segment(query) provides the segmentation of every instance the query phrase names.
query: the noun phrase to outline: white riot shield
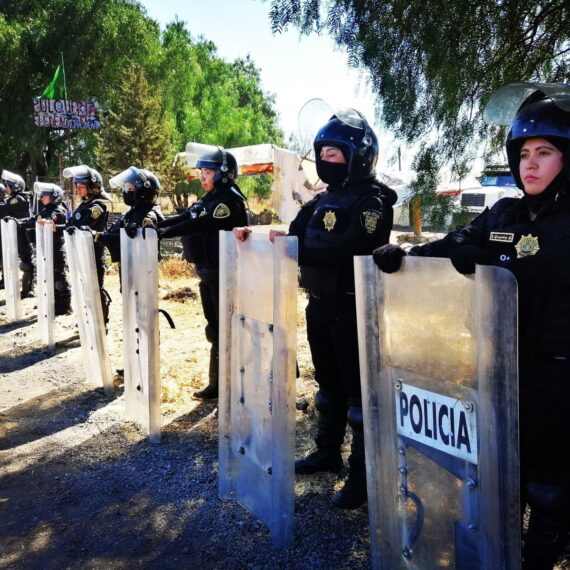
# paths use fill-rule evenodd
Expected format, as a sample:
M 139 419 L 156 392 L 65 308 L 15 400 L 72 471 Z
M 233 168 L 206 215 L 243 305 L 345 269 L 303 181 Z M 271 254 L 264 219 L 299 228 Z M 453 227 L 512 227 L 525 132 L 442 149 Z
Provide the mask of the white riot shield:
M 370 256 L 355 258 L 356 288 L 370 521 L 373 567 L 385 569 L 520 569 L 520 527 L 518 449 L 517 292 L 514 276 L 503 268 L 478 266 L 474 278 L 458 274 L 448 260 L 406 257 L 401 270 L 389 275 L 379 272 Z
M 53 231 L 54 226 L 50 223 L 36 223 L 35 231 L 36 233 L 36 253 L 38 300 L 38 333 L 40 341 L 46 344 L 51 351 L 55 345 L 54 338 L 54 327 L 53 325 L 55 316 L 54 295 Z
M 3 263 L 4 285 L 6 297 L 6 309 L 7 317 L 12 320 L 21 320 L 23 316 L 22 306 L 20 292 L 20 276 L 18 255 L 17 236 L 18 227 L 15 220 L 0 220 L 0 230 L 2 233 L 2 253 Z
M 160 411 L 160 365 L 158 315 L 158 241 L 156 231 L 148 229 L 139 229 L 135 238 L 128 237 L 123 228 L 120 232 L 121 250 L 121 270 L 123 309 L 124 376 L 126 415 L 128 419 L 138 422 L 148 431 L 150 441 L 155 443 L 160 441 L 161 420 Z
M 105 328 L 101 302 L 100 290 L 98 284 L 92 233 L 76 229 L 72 235 L 64 231 L 65 248 L 70 273 L 72 290 L 72 304 L 77 320 L 83 355 L 83 361 L 86 377 L 102 385 L 107 393 L 113 393 L 113 386 L 109 356 L 107 350 Z
M 289 548 L 293 541 L 296 327 L 297 315 L 297 239 L 287 237 L 277 238 L 272 245 L 266 235 L 251 234 L 245 242 L 238 242 L 231 232 L 220 232 L 220 286 L 219 485 L 219 496 L 223 499 L 235 499 L 270 528 L 274 546 Z

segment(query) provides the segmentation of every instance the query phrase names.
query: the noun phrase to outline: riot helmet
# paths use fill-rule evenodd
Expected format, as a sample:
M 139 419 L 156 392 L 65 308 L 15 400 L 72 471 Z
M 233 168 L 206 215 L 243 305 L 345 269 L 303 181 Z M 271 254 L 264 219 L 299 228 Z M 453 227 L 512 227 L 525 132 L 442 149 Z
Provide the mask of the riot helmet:
M 156 175 L 149 170 L 132 166 L 109 180 L 109 185 L 113 188 L 121 188 L 125 204 L 132 206 L 140 204 L 154 204 L 159 193 L 160 183 Z
M 53 183 L 35 182 L 34 185 L 34 191 L 36 195 L 40 198 L 48 195 L 51 199 L 51 203 L 57 205 L 61 203 L 63 199 L 64 195 L 63 189 L 59 186 Z
M 209 168 L 215 170 L 214 183 L 217 188 L 219 186 L 224 187 L 229 186 L 234 182 L 237 177 L 238 168 L 236 159 L 232 154 L 221 147 L 219 147 L 215 152 L 199 158 L 196 164 L 196 168 Z
M 322 169 L 322 160 L 319 155 L 323 146 L 330 146 L 339 148 L 345 157 L 347 165 L 347 175 L 345 181 L 351 179 L 365 179 L 375 175 L 375 169 L 378 157 L 378 139 L 365 118 L 360 112 L 351 108 L 336 112 L 331 116 L 327 123 L 318 131 L 313 144 L 314 148 L 317 170 Z
M 229 152 L 221 147 L 192 142 L 187 144 L 185 153 L 187 166 L 199 169 L 203 168 L 215 169 L 214 184 L 215 188 L 226 188 L 231 186 L 236 180 L 238 173 L 238 166 L 236 158 Z
M 83 184 L 87 186 L 88 191 L 88 195 L 87 199 L 101 194 L 105 197 L 108 198 L 104 191 L 102 177 L 98 171 L 86 165 L 80 165 L 78 166 L 70 167 L 63 169 L 63 176 L 66 178 L 71 178 L 74 184 Z
M 10 194 L 15 193 L 23 192 L 25 189 L 25 182 L 23 178 L 19 175 L 6 170 L 2 170 L 1 179 L 6 191 L 9 191 Z
M 537 91 L 528 97 L 519 108 L 509 130 L 506 141 L 506 149 L 509 166 L 518 187 L 523 189 L 523 185 L 519 170 L 521 148 L 526 140 L 532 138 L 543 138 L 548 140 L 564 153 L 564 167 L 567 180 L 569 171 L 570 127 L 570 111 L 564 109 L 556 102 L 541 91 Z M 570 88 L 567 98 L 570 106 Z

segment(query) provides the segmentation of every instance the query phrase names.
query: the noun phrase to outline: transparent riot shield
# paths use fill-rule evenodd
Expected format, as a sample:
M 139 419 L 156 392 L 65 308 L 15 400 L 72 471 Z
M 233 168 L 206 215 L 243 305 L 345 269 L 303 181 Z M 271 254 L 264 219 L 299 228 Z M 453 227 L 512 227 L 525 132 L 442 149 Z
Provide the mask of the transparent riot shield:
M 370 521 L 373 567 L 385 569 L 520 569 L 520 525 L 518 455 L 517 287 L 513 274 L 502 268 L 478 266 L 474 276 L 466 277 L 456 272 L 448 260 L 406 257 L 401 270 L 390 275 L 379 272 L 370 256 L 355 258 L 356 288 Z
M 20 292 L 20 276 L 18 255 L 17 236 L 18 227 L 16 221 L 12 219 L 10 220 L 0 220 L 0 230 L 2 233 L 2 250 L 4 281 L 4 285 L 6 297 L 6 313 L 8 318 L 12 320 L 21 320 L 23 316 L 22 306 Z
M 71 279 L 72 295 L 72 305 L 77 321 L 82 349 L 84 369 L 87 378 L 103 385 L 106 393 L 112 393 L 113 387 L 110 362 L 106 344 L 106 338 L 100 291 L 98 284 L 92 234 L 89 232 L 76 229 L 72 234 L 64 232 L 65 247 Z
M 127 419 L 135 421 L 140 424 L 148 431 L 151 442 L 159 442 L 161 425 L 160 412 L 160 369 L 158 315 L 158 244 L 157 233 L 152 229 L 138 229 L 136 237 L 131 239 L 121 228 L 121 271 L 123 310 L 123 329 L 124 377 L 126 412 Z
M 245 242 L 238 242 L 231 232 L 220 232 L 220 307 L 219 466 L 219 496 L 223 499 L 234 499 L 270 527 L 274 546 L 289 548 L 293 541 L 294 485 L 295 378 L 297 302 L 297 238 L 281 237 L 271 244 L 267 235 L 252 234 Z
M 46 344 L 51 351 L 55 345 L 54 338 L 54 327 L 53 325 L 55 316 L 54 295 L 53 228 L 53 224 L 47 223 L 36 223 L 36 248 L 38 315 L 38 333 L 40 341 Z

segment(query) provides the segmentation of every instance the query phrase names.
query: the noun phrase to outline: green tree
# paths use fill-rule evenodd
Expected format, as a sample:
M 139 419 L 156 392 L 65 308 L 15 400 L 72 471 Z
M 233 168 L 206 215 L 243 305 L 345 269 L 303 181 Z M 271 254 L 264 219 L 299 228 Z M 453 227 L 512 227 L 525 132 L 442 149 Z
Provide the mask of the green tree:
M 121 84 L 124 70 L 132 65 L 149 66 L 156 58 L 160 38 L 158 25 L 146 17 L 139 4 L 125 0 L 52 0 L 45 2 L 38 0 L 5 0 L 0 7 L 0 57 L 3 63 L 3 74 L 0 101 L 0 154 L 3 158 L 3 164 L 34 179 L 35 175 L 56 174 L 58 167 L 58 155 L 65 154 L 67 163 L 78 162 L 97 163 L 95 152 L 96 139 L 94 133 L 86 130 L 62 131 L 35 127 L 32 120 L 32 97 L 40 95 L 52 78 L 63 52 L 69 98 L 79 100 L 94 98 L 105 108 L 113 106 L 117 87 Z
M 132 165 L 152 170 L 161 175 L 167 172 L 172 161 L 173 153 L 170 142 L 172 126 L 162 109 L 159 97 L 154 95 L 142 69 L 129 69 L 124 72 L 123 82 L 117 92 L 113 109 L 109 110 L 98 136 L 98 155 L 103 168 L 109 172 L 120 172 Z
M 506 82 L 517 80 L 535 80 L 561 82 L 570 80 L 570 3 L 566 0 L 537 0 L 531 3 L 495 0 L 428 0 L 421 2 L 399 0 L 272 0 L 270 15 L 274 31 L 280 31 L 292 23 L 306 33 L 327 30 L 339 46 L 347 50 L 351 65 L 368 70 L 373 91 L 377 93 L 385 123 L 408 142 L 414 142 L 434 128 L 441 130 L 442 140 L 439 149 L 446 151 L 445 159 L 455 153 L 461 153 L 481 131 L 480 108 L 490 94 Z

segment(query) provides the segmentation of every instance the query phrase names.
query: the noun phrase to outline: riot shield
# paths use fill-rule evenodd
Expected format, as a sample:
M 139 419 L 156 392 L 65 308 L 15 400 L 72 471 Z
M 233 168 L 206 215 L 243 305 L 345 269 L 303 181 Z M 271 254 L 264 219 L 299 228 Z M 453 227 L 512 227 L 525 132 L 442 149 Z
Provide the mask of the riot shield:
M 238 242 L 231 232 L 220 232 L 220 300 L 219 471 L 219 496 L 223 499 L 234 499 L 256 516 L 270 528 L 274 546 L 288 548 L 293 543 L 294 482 L 295 382 L 297 299 L 297 238 L 280 237 L 272 245 L 267 235 L 252 234 L 245 242 Z
M 46 344 L 51 351 L 55 345 L 54 338 L 54 327 L 53 325 L 55 316 L 54 297 L 54 272 L 53 249 L 53 224 L 49 223 L 40 223 L 36 222 L 36 263 L 37 267 L 38 301 L 38 333 L 40 341 Z
M 376 268 L 371 257 L 355 258 L 357 307 L 373 568 L 389 569 L 520 569 L 520 526 L 518 448 L 517 290 L 514 276 L 503 268 L 478 266 L 474 278 L 458 274 L 448 260 L 406 257 L 400 272 L 385 275 Z
M 77 321 L 82 349 L 84 367 L 87 378 L 103 385 L 106 393 L 112 393 L 113 387 L 110 362 L 107 350 L 105 328 L 102 309 L 100 290 L 98 284 L 92 235 L 88 231 L 76 230 L 71 234 L 64 232 L 65 247 L 71 279 L 72 295 L 72 305 Z
M 123 301 L 124 384 L 125 389 L 126 415 L 128 419 L 138 422 L 148 431 L 151 443 L 159 442 L 161 425 L 160 416 L 160 369 L 158 315 L 158 242 L 156 230 L 148 229 L 138 229 L 135 239 L 128 237 L 122 228 L 120 232 L 122 297 Z
M 12 219 L 10 220 L 0 220 L 0 230 L 2 233 L 2 253 L 3 263 L 4 285 L 6 296 L 6 309 L 7 317 L 11 320 L 21 320 L 23 316 L 22 306 L 20 292 L 20 276 L 18 256 L 17 236 L 18 228 L 16 221 Z

